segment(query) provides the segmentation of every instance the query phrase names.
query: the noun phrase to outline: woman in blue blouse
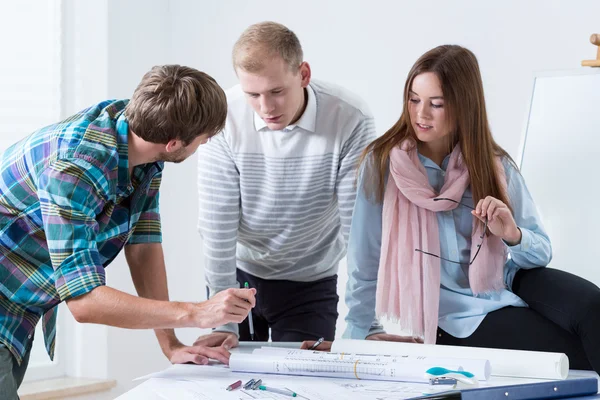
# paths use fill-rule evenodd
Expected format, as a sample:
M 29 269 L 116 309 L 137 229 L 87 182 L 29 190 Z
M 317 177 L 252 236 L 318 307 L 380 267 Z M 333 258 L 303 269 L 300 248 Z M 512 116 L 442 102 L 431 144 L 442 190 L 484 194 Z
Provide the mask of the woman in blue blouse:
M 600 314 L 600 291 L 597 286 L 566 272 L 544 268 L 551 261 L 551 245 L 522 176 L 511 158 L 493 139 L 488 125 L 481 77 L 476 57 L 468 50 L 459 46 L 440 46 L 424 54 L 411 69 L 405 86 L 403 111 L 398 123 L 366 148 L 362 164 L 357 198 L 351 228 L 348 255 L 349 280 L 346 297 L 348 308 L 346 338 L 402 341 L 411 340 L 442 344 L 562 352 L 569 356 L 571 368 L 600 370 L 600 326 L 596 316 Z M 378 314 L 398 320 L 403 329 L 413 333 L 411 338 L 386 334 L 376 318 Z

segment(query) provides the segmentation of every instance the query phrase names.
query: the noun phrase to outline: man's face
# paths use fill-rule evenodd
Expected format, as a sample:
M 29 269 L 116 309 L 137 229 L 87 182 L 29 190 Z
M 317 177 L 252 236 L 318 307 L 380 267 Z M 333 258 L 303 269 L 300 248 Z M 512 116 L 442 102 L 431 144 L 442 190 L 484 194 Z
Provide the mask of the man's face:
M 243 91 L 245 92 L 247 101 L 258 115 L 264 120 L 270 130 L 281 130 L 299 119 L 304 109 L 304 90 L 310 81 L 310 68 L 306 62 L 302 63 L 298 69 L 292 69 L 281 57 L 276 57 L 267 63 L 265 67 L 257 73 L 251 73 L 238 68 L 236 71 Z
M 208 142 L 209 138 L 209 134 L 203 134 L 195 138 L 188 146 L 183 146 L 179 147 L 172 151 L 161 152 L 159 156 L 157 161 L 171 162 L 176 163 L 181 163 L 193 154 L 195 153 L 199 146 Z M 180 140 L 176 142 L 181 143 Z

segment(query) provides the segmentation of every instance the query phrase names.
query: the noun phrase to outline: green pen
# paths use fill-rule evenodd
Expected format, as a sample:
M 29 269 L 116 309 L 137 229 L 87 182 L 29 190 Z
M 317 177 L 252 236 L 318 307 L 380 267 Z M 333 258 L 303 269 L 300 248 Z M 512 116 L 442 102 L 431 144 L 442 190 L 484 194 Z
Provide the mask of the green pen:
M 249 311 L 248 318 L 249 328 L 251 340 L 254 341 L 254 335 L 255 337 L 253 322 L 252 314 L 252 310 Z M 249 287 L 249 286 L 248 282 L 245 282 L 244 287 L 244 288 L 248 289 Z
M 293 392 L 294 391 L 280 389 L 261 385 L 260 387 L 259 385 L 259 390 L 268 391 L 279 394 L 286 395 L 293 397 L 297 397 L 297 393 Z

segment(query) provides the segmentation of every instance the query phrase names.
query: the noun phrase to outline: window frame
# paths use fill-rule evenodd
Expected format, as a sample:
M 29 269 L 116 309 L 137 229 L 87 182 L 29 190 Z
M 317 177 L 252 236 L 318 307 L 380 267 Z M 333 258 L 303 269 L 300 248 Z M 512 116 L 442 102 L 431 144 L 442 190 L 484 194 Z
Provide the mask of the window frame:
M 67 329 L 66 317 L 64 314 L 65 309 L 58 313 L 56 332 L 56 339 L 54 360 L 51 361 L 45 349 L 45 342 L 41 327 L 41 319 L 36 328 L 33 345 L 37 348 L 36 354 L 40 354 L 39 359 L 30 359 L 23 382 L 29 382 L 56 378 L 66 376 L 67 365 L 66 361 L 65 342 L 65 332 Z M 47 6 L 50 11 L 51 25 L 56 28 L 47 33 L 53 36 L 52 40 L 56 43 L 55 51 L 49 62 L 50 68 L 55 69 L 51 73 L 56 80 L 58 87 L 56 103 L 52 104 L 54 111 L 56 122 L 64 117 L 64 96 L 65 88 L 63 76 L 64 72 L 64 9 L 65 5 L 63 0 L 52 0 Z

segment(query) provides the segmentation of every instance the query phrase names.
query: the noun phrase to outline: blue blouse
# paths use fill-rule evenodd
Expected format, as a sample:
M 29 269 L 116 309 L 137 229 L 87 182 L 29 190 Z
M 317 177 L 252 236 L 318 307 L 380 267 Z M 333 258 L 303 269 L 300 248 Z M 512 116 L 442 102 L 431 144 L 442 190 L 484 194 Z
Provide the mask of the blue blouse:
M 506 158 L 503 162 L 508 186 L 508 192 L 516 223 L 522 233 L 521 243 L 514 246 L 508 246 L 509 256 L 504 269 L 506 288 L 499 292 L 474 296 L 470 288 L 468 277 L 468 264 L 471 258 L 471 248 L 473 216 L 468 208 L 460 206 L 453 210 L 437 213 L 440 239 L 440 255 L 445 258 L 466 263 L 460 265 L 441 260 L 441 285 L 438 326 L 451 335 L 460 338 L 468 337 L 474 332 L 488 313 L 508 306 L 527 307 L 526 303 L 511 291 L 513 278 L 520 268 L 527 269 L 546 266 L 551 260 L 551 243 L 543 227 L 535 205 L 522 176 Z M 343 338 L 362 339 L 371 334 L 383 332 L 383 328 L 375 317 L 376 287 L 380 256 L 382 228 L 382 213 L 383 205 L 368 197 L 364 192 L 365 174 L 361 174 L 351 226 L 348 249 L 348 280 L 346 294 L 346 301 L 349 311 L 346 320 L 348 325 Z M 419 154 L 419 158 L 426 170 L 430 184 L 438 193 L 444 184 L 444 176 L 449 160 L 449 155 L 444 160 L 441 168 L 431 160 Z M 471 192 L 469 187 L 462 198 L 463 203 L 474 206 Z

